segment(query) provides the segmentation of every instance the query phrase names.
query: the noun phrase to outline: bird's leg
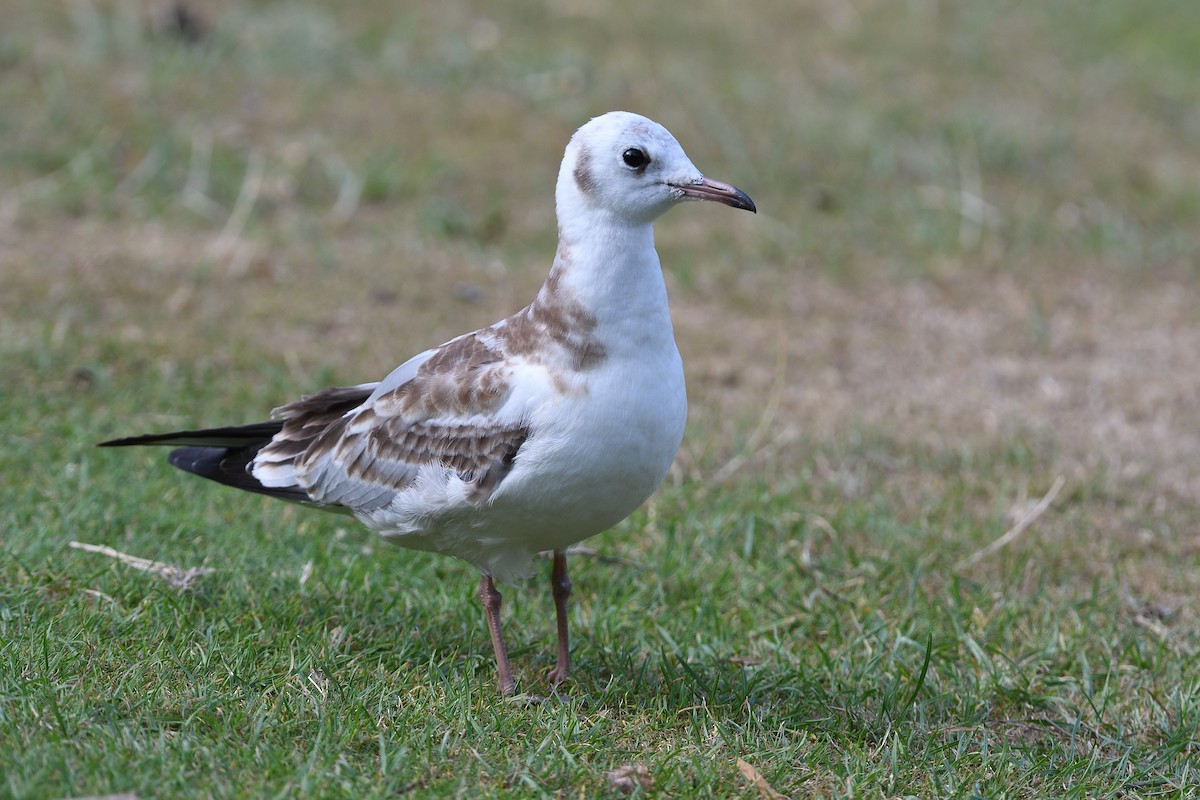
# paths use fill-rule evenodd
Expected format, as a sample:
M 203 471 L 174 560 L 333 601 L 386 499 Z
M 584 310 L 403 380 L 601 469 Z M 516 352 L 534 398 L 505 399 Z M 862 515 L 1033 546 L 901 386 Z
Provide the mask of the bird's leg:
M 552 685 L 556 686 L 567 678 L 570 670 L 569 632 L 568 628 L 567 603 L 571 589 L 571 583 L 568 576 L 566 553 L 557 549 L 553 554 L 553 564 L 551 574 L 551 586 L 556 609 L 558 650 L 556 667 L 552 670 L 549 676 Z
M 482 575 L 479 596 L 485 611 L 485 615 L 498 667 L 498 688 L 505 697 L 514 695 L 515 686 L 503 638 L 500 614 L 502 595 L 495 587 L 491 575 Z

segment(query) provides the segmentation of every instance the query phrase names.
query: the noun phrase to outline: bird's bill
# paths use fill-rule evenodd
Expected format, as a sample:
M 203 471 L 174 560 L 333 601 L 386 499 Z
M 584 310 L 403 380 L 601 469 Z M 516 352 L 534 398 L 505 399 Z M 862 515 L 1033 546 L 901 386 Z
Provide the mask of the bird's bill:
M 749 196 L 739 189 L 729 184 L 703 177 L 698 182 L 671 184 L 687 198 L 708 201 L 715 201 L 736 208 L 756 213 L 756 206 Z

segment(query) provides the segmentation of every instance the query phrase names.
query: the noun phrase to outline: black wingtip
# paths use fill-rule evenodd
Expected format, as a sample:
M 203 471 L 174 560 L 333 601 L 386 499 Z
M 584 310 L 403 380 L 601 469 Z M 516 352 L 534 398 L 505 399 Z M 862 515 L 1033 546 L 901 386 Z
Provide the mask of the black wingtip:
M 188 446 L 238 448 L 266 444 L 282 429 L 283 423 L 277 420 L 239 426 L 181 431 L 158 434 L 150 434 L 113 439 L 98 443 L 97 447 L 115 447 L 149 445 L 184 447 Z
M 142 442 L 147 437 L 125 437 L 101 442 L 94 445 L 97 447 L 114 447 L 129 446 L 141 444 L 148 444 L 153 442 Z
M 172 466 L 184 471 L 231 487 L 292 501 L 306 502 L 310 499 L 300 487 L 265 487 L 253 477 L 248 468 L 255 455 L 282 427 L 283 422 L 271 421 L 251 425 L 146 435 L 113 439 L 98 443 L 97 447 L 116 447 L 146 445 L 159 445 L 174 446 L 167 459 Z
M 212 477 L 219 472 L 222 460 L 231 453 L 227 448 L 187 447 L 173 450 L 168 454 L 167 459 L 170 465 L 183 471 L 206 477 Z
M 311 499 L 305 491 L 298 486 L 280 487 L 266 487 L 253 476 L 249 466 L 258 451 L 258 446 L 236 449 L 214 447 L 192 446 L 173 450 L 168 457 L 169 464 L 179 469 L 233 488 L 295 502 L 310 503 Z

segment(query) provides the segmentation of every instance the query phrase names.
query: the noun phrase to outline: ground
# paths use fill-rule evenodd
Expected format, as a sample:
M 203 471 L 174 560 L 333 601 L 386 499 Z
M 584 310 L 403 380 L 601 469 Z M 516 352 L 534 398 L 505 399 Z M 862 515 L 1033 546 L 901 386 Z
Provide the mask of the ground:
M 623 2 L 350 4 L 191 2 L 185 32 L 167 22 L 168 2 L 24 3 L 0 30 L 0 443 L 0 796 L 178 795 L 703 796 L 1187 797 L 1198 773 L 1200 523 L 1200 270 L 1200 6 L 1190 2 L 899 3 L 833 1 L 772 7 L 694 2 L 688 14 Z M 223 491 L 168 469 L 160 453 L 95 451 L 102 438 L 196 425 L 258 421 L 268 409 L 327 384 L 377 379 L 410 354 L 511 313 L 533 297 L 553 254 L 552 186 L 565 140 L 586 118 L 618 107 L 646 114 L 672 129 L 699 168 L 750 193 L 759 215 L 689 205 L 663 218 L 656 233 L 689 382 L 689 432 L 666 485 L 642 510 L 573 557 L 576 675 L 562 696 L 523 706 L 501 700 L 469 567 L 381 546 L 347 520 Z M 544 697 L 554 649 L 550 594 L 545 580 L 505 588 L 508 635 L 519 684 Z M 111 551 L 204 573 L 139 571 Z

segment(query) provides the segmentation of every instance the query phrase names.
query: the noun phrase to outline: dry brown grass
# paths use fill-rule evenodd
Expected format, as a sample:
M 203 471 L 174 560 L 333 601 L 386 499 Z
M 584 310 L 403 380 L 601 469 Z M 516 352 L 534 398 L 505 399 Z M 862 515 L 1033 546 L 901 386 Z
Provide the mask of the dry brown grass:
M 1135 288 L 1120 280 L 1080 280 L 1078 274 L 1020 283 L 1008 275 L 968 276 L 949 281 L 849 286 L 809 273 L 791 279 L 786 314 L 736 316 L 735 336 L 711 335 L 730 310 L 700 305 L 677 304 L 679 331 L 697 382 L 698 403 L 715 401 L 728 413 L 744 412 L 775 389 L 778 352 L 787 353 L 779 423 L 824 440 L 864 426 L 931 448 L 954 448 L 965 442 L 994 443 L 1020 433 L 1055 441 L 1061 452 L 1055 468 L 1077 480 L 1101 470 L 1115 479 L 1143 482 L 1153 491 L 1177 502 L 1195 496 L 1200 487 L 1200 442 L 1194 413 L 1200 382 L 1194 359 L 1200 351 L 1200 316 L 1193 287 L 1180 281 Z

